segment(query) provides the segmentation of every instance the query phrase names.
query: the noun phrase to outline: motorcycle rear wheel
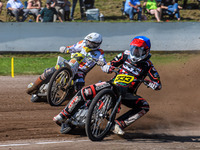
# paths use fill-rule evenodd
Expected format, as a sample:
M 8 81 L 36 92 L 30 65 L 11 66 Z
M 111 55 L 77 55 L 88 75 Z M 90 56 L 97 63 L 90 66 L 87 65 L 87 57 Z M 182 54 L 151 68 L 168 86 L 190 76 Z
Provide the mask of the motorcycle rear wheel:
M 108 89 L 104 89 L 98 93 L 92 101 L 92 103 L 90 104 L 86 120 L 86 124 L 85 127 L 86 133 L 89 139 L 93 141 L 100 141 L 104 139 L 104 138 L 109 132 L 114 122 L 115 116 L 116 116 L 116 112 L 113 112 L 113 108 L 114 108 L 116 102 L 116 98 L 114 93 L 112 90 Z M 110 115 L 113 113 L 113 116 Z
M 51 78 L 49 84 L 47 92 L 47 102 L 52 106 L 58 106 L 62 104 L 66 99 L 69 94 L 71 94 L 71 89 L 70 91 L 71 86 L 69 86 L 71 81 L 70 79 L 72 75 L 71 68 L 70 70 L 68 66 L 66 67 L 62 67 L 55 72 Z

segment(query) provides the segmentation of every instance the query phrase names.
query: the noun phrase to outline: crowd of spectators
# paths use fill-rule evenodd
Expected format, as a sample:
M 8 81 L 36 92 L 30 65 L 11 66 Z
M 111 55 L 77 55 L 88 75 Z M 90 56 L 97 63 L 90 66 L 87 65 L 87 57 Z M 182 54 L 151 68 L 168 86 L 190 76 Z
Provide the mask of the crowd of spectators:
M 14 16 L 17 22 L 24 22 L 27 18 L 29 15 L 33 15 L 36 22 L 55 22 L 58 20 L 61 22 L 66 21 L 70 21 L 70 10 L 71 4 L 69 0 L 46 0 L 46 3 L 44 7 L 42 7 L 42 3 L 41 0 L 31 0 L 25 1 L 24 5 L 21 1 L 22 0 L 8 0 L 7 4 L 6 5 L 7 13 L 8 11 L 11 16 Z M 0 14 L 3 6 L 1 0 L 0 1 Z
M 7 4 L 6 5 L 7 12 L 13 16 L 15 16 L 17 22 L 24 22 L 29 15 L 33 15 L 35 19 L 36 22 L 40 22 L 38 21 L 45 22 L 55 22 L 58 20 L 61 22 L 65 21 L 69 21 L 74 20 L 74 14 L 76 6 L 78 0 L 71 0 L 72 1 L 72 5 L 70 1 L 70 0 L 47 0 L 43 8 L 41 0 L 28 0 L 23 3 L 25 4 L 22 4 L 21 0 L 8 0 Z M 86 10 L 84 6 L 90 4 L 88 5 L 93 6 L 89 8 L 92 8 L 94 5 L 94 1 L 96 0 L 79 0 L 80 9 L 81 19 L 84 20 L 85 18 L 84 11 Z M 1 0 L 0 1 L 0 13 L 3 6 L 2 5 Z M 70 12 L 70 8 L 71 6 L 71 10 Z M 22 16 L 21 18 L 20 20 L 20 16 Z
M 139 0 L 126 0 L 124 6 L 124 13 L 128 16 L 130 20 L 133 20 L 134 15 L 136 14 L 138 15 L 137 19 L 139 20 L 137 21 L 141 21 L 142 17 L 142 9 L 144 10 L 143 12 L 146 12 L 152 15 L 154 15 L 157 21 L 157 22 L 161 22 L 162 16 L 164 14 L 166 14 L 170 16 L 175 16 L 178 21 L 180 21 L 180 14 L 179 10 L 183 8 L 182 7 L 178 5 L 178 0 L 163 0 L 159 1 L 153 0 L 144 0 L 143 7 L 143 9 Z
M 27 18 L 29 15 L 33 15 L 36 22 L 55 22 L 58 20 L 61 22 L 74 20 L 74 13 L 76 5 L 78 0 L 47 0 L 45 6 L 44 4 L 42 8 L 42 4 L 41 0 L 28 0 L 24 2 L 27 2 L 23 4 L 20 0 L 8 0 L 6 6 L 7 12 L 10 12 L 15 18 L 17 22 L 24 22 Z M 175 18 L 179 21 L 181 18 L 179 10 L 183 8 L 182 7 L 178 5 L 178 0 L 144 0 L 142 4 L 140 0 L 124 0 L 123 13 L 125 13 L 127 17 L 128 16 L 130 20 L 134 20 L 134 16 L 137 15 L 137 20 L 139 21 L 143 20 L 146 15 L 148 14 L 152 15 L 156 18 L 157 22 L 162 22 L 162 17 L 163 15 L 167 15 L 171 16 Z M 81 19 L 84 19 L 84 4 L 87 1 L 94 4 L 94 0 L 79 0 L 80 10 Z M 3 4 L 0 0 L 0 15 L 1 13 L 3 8 Z

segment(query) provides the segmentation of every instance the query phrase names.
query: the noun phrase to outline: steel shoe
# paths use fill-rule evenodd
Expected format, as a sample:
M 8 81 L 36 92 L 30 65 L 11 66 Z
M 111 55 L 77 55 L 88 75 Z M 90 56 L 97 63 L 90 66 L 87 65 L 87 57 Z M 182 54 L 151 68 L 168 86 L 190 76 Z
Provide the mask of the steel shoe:
M 62 123 L 60 131 L 62 134 L 66 134 L 70 131 L 71 131 L 72 128 L 68 125 L 70 124 L 64 123 Z
M 31 102 L 38 102 L 39 101 L 39 97 L 35 94 L 33 94 L 31 98 Z

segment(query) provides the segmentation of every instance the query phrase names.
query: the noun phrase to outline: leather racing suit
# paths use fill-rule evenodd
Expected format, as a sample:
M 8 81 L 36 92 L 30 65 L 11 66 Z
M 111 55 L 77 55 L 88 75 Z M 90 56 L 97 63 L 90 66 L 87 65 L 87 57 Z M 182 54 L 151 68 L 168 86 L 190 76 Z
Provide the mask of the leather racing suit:
M 97 63 L 93 61 L 86 57 L 79 63 L 78 62 L 73 64 L 72 65 L 72 72 L 74 72 L 74 78 L 75 90 L 77 91 L 81 89 L 85 84 L 85 80 L 84 80 L 86 75 L 96 64 Z M 92 50 L 90 49 L 88 50 L 86 46 L 85 48 L 85 40 L 82 40 L 71 46 L 67 46 L 68 52 L 66 53 L 71 53 L 71 57 L 77 52 L 82 54 L 86 56 L 86 55 L 101 61 L 106 62 L 105 60 L 104 51 L 101 49 Z M 61 67 L 65 66 L 65 62 L 61 62 L 57 64 L 59 65 L 53 66 L 55 67 L 45 69 L 43 75 L 42 73 L 41 78 L 44 82 L 44 83 L 48 83 L 53 73 Z M 74 67 L 76 71 L 73 71 Z
M 129 58 L 130 50 L 126 50 L 118 55 L 110 62 L 111 66 L 115 66 L 116 67 L 120 66 L 121 70 L 120 73 L 131 75 L 132 75 L 137 79 L 143 79 L 147 76 L 149 77 L 151 81 L 157 84 L 157 86 L 155 90 L 160 90 L 161 88 L 161 84 L 159 75 L 152 63 L 149 59 L 151 57 L 150 53 L 147 58 L 143 60 L 136 63 L 133 63 Z M 138 95 L 136 95 L 137 90 L 141 83 L 137 82 L 134 82 L 128 89 L 128 93 L 125 94 L 122 98 L 122 104 L 132 109 L 127 112 L 118 118 L 115 122 L 119 124 L 122 129 L 126 127 L 141 117 L 149 111 L 149 105 L 145 99 Z M 108 80 L 107 82 L 102 82 L 82 88 L 71 100 L 68 104 L 61 112 L 62 115 L 68 118 L 72 115 L 88 100 L 92 100 L 98 92 L 105 88 L 107 88 L 111 87 L 111 86 Z

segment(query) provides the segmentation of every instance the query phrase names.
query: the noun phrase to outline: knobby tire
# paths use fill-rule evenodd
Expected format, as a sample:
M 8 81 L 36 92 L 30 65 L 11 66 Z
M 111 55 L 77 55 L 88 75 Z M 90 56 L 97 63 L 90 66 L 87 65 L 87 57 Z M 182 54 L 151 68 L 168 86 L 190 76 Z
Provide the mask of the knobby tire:
M 62 104 L 66 99 L 67 97 L 70 93 L 69 94 L 69 89 L 64 89 L 64 90 L 60 88 L 64 88 L 62 87 L 58 87 L 58 83 L 56 83 L 57 77 L 61 76 L 65 73 L 68 77 L 67 78 L 67 83 L 66 81 L 65 86 L 67 85 L 72 74 L 70 68 L 69 70 L 68 66 L 66 67 L 62 67 L 57 70 L 53 75 L 50 80 L 47 92 L 47 102 L 52 106 L 58 106 Z M 53 92 L 55 92 L 56 95 L 58 95 L 58 90 L 62 90 L 60 91 L 64 93 L 59 97 L 61 98 L 56 99 L 54 94 Z M 64 78 L 63 78 L 59 80 L 64 80 Z
M 115 111 L 114 114 L 112 118 L 109 116 L 112 112 L 116 102 L 116 98 L 114 92 L 110 89 L 104 89 L 98 93 L 92 101 L 92 103 L 90 104 L 86 120 L 86 124 L 85 127 L 86 133 L 89 139 L 93 141 L 100 141 L 104 139 L 104 138 L 109 132 L 112 126 L 115 119 L 116 113 Z M 106 122 L 108 123 L 104 124 L 105 127 L 100 127 L 101 125 L 101 121 L 103 118 L 108 121 Z M 98 125 L 99 126 L 94 127 L 95 125 L 95 121 Z M 94 117 L 95 116 L 95 112 L 97 112 L 98 116 Z M 110 122 L 107 120 L 109 120 L 110 117 Z M 106 96 L 108 100 L 106 100 Z M 103 109 L 102 111 L 101 113 L 101 109 Z M 107 112 L 107 114 L 104 113 Z M 102 103 L 104 104 L 99 104 Z M 102 123 L 103 124 L 104 120 Z M 100 133 L 97 133 L 98 132 Z

